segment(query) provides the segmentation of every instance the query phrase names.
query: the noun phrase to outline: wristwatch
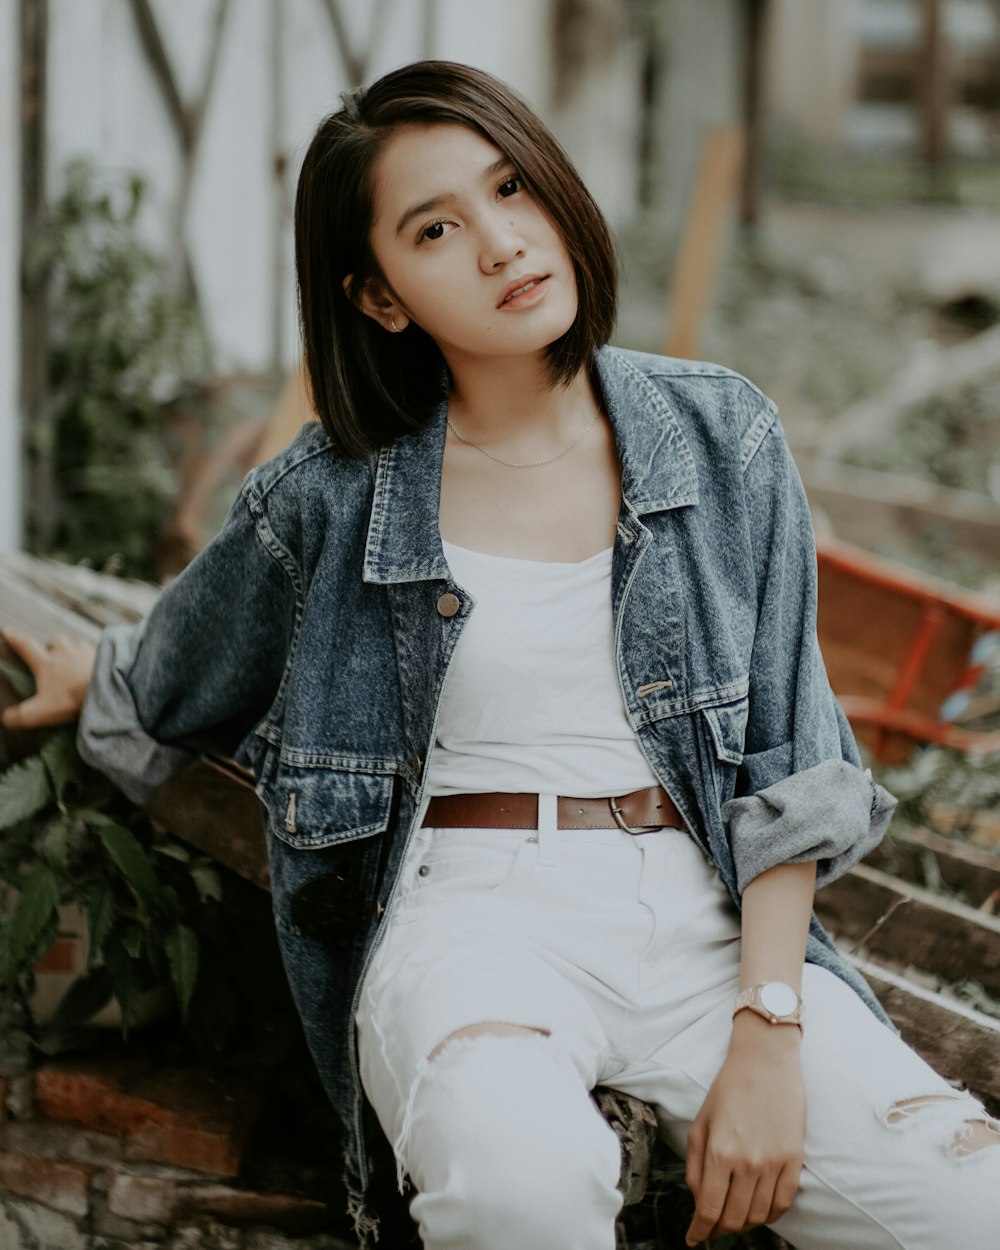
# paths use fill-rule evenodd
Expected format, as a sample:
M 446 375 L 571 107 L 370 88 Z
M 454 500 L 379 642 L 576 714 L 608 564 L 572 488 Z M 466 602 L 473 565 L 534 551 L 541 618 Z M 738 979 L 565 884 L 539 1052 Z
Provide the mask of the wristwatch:
M 771 981 L 749 987 L 741 991 L 737 998 L 733 1016 L 745 1009 L 752 1010 L 766 1019 L 772 1024 L 796 1024 L 802 1031 L 802 1000 L 794 988 L 786 983 L 778 981 Z

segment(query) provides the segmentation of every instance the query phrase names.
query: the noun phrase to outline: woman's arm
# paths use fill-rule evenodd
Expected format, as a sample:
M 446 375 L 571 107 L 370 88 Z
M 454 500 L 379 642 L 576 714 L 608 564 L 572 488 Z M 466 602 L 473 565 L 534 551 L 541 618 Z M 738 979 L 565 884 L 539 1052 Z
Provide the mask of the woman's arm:
M 801 1030 L 792 1024 L 773 1025 L 751 1010 L 742 1010 L 735 1018 L 727 1057 L 692 1126 L 687 1148 L 687 1181 L 696 1198 L 696 1211 L 686 1237 L 689 1246 L 713 1236 L 771 1222 L 790 1207 L 798 1187 L 804 1139 L 804 1096 L 799 1061 Z M 785 981 L 799 993 L 816 877 L 816 862 L 777 865 L 760 874 L 747 886 L 742 899 L 742 934 L 741 989 L 772 980 Z

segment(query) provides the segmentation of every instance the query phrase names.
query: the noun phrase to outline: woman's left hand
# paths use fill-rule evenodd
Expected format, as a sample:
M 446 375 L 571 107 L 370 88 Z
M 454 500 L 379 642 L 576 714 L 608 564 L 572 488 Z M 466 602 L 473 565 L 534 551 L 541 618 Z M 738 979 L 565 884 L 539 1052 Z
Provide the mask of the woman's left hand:
M 685 1237 L 688 1245 L 693 1246 L 706 1239 L 772 1222 L 790 1208 L 798 1188 L 803 1156 L 805 1101 L 800 1065 L 800 1031 L 794 1026 L 772 1025 L 748 1010 L 735 1017 L 732 1043 L 725 1061 L 693 1123 L 687 1146 L 686 1179 L 696 1199 L 696 1212 Z

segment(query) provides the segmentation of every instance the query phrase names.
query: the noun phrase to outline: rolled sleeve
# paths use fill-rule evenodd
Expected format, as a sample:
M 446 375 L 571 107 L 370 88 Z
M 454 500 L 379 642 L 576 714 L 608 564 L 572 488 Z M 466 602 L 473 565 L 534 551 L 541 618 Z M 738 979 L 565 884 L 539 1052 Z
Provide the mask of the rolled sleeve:
M 126 679 L 136 657 L 145 622 L 132 626 L 112 626 L 102 632 L 93 672 L 77 729 L 77 748 L 84 761 L 104 774 L 135 803 L 145 804 L 162 784 L 196 758 L 195 752 L 161 744 L 149 735 L 142 726 L 131 690 Z
M 728 801 L 721 811 L 728 830 L 740 893 L 757 876 L 780 863 L 817 861 L 817 888 L 838 877 L 877 845 L 884 835 L 897 801 L 865 771 L 846 761 L 830 759 L 801 772 L 795 773 L 756 793 Z

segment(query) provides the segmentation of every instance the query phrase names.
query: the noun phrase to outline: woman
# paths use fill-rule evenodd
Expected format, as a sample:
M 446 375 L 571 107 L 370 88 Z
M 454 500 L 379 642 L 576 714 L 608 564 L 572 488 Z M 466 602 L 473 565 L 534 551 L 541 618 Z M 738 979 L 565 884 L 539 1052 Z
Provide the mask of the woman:
M 202 749 L 235 753 L 253 766 L 267 814 L 275 916 L 288 973 L 319 1071 L 346 1125 L 348 1185 L 360 1235 L 376 1231 L 364 1194 L 379 1125 L 416 1193 L 410 1208 L 426 1247 L 612 1248 L 618 1196 L 618 1143 L 587 1094 L 600 1081 L 653 1103 L 663 1133 L 683 1155 L 697 1203 L 688 1242 L 767 1222 L 800 1248 L 985 1245 L 999 1218 L 997 1127 L 905 1047 L 810 914 L 815 885 L 844 871 L 882 836 L 894 803 L 859 766 L 855 744 L 828 686 L 816 641 L 814 555 L 805 502 L 771 402 L 744 379 L 720 367 L 607 349 L 616 304 L 613 252 L 605 224 L 568 160 L 538 119 L 503 85 L 476 69 L 427 61 L 390 74 L 322 122 L 303 163 L 296 206 L 297 265 L 306 362 L 319 425 L 247 479 L 221 534 L 165 593 L 143 626 L 105 631 L 81 716 L 80 750 L 139 800 Z M 58 645 L 46 653 L 19 639 L 40 688 L 13 721 L 59 720 L 77 711 L 90 661 Z

